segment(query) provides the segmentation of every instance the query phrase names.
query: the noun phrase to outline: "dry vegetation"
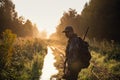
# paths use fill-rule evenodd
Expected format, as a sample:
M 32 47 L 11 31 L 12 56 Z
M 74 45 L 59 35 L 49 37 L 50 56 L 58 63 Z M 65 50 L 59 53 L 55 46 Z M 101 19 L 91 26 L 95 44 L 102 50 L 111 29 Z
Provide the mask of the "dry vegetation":
M 42 72 L 41 72 L 43 64 L 44 57 L 47 52 L 47 50 L 46 45 L 43 40 L 39 39 L 33 39 L 17 38 L 15 34 L 13 34 L 10 30 L 6 30 L 2 35 L 3 37 L 4 38 L 0 40 L 1 41 L 0 44 L 0 80 L 38 80 Z
M 15 34 L 13 34 L 10 30 L 6 30 L 2 35 L 3 35 L 3 37 L 0 41 L 0 72 L 0 80 L 8 79 L 17 80 L 38 80 L 42 72 L 41 71 L 43 66 L 44 58 L 47 52 L 47 45 L 51 46 L 51 47 L 54 52 L 55 58 L 58 61 L 55 63 L 55 67 L 58 69 L 59 73 L 57 75 L 53 75 L 53 76 L 58 78 L 59 80 L 63 74 L 63 64 L 65 57 L 65 52 L 64 54 L 66 43 L 66 41 L 52 40 L 42 40 L 37 38 L 33 39 L 28 38 L 26 39 L 21 38 L 17 38 Z M 100 42 L 96 41 L 95 39 L 91 40 L 87 39 L 87 40 L 90 45 L 90 47 L 89 47 L 92 57 L 90 66 L 86 69 L 83 69 L 78 76 L 80 78 L 77 80 L 119 80 L 120 76 L 120 44 L 113 41 L 109 42 L 105 40 Z
M 105 40 L 100 42 L 96 41 L 95 39 L 91 40 L 87 39 L 89 40 L 87 40 L 90 45 L 90 47 L 89 47 L 92 57 L 90 66 L 86 69 L 83 69 L 80 73 L 78 77 L 78 80 L 119 80 L 120 78 L 120 45 L 119 43 L 115 43 L 114 41 L 109 42 Z M 60 72 L 56 75 L 53 75 L 53 77 L 57 77 L 59 80 L 63 74 L 63 67 L 64 57 L 65 45 L 66 45 L 65 43 L 61 43 L 58 41 L 54 41 L 51 43 L 54 48 L 54 51 L 53 49 L 55 56 L 55 57 L 57 61 L 55 64 L 55 65 L 59 71 Z

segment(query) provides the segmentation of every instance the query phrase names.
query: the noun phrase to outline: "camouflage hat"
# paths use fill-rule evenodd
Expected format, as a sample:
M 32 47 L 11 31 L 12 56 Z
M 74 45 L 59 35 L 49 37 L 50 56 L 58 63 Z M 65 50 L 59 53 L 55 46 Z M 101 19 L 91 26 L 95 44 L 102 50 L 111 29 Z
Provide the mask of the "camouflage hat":
M 63 32 L 64 33 L 69 32 L 73 32 L 73 30 L 72 26 L 66 26 Z

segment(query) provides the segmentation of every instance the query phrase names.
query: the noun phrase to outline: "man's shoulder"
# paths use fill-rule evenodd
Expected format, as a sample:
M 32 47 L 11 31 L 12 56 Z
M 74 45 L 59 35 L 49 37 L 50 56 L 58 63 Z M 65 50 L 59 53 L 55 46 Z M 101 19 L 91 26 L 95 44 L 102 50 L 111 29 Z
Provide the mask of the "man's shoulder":
M 70 41 L 71 44 L 76 45 L 74 44 L 79 44 L 80 40 L 80 38 L 76 36 L 77 37 L 72 38 Z
M 71 40 L 76 41 L 79 42 L 77 41 L 82 41 L 82 38 L 78 36 L 75 37 Z

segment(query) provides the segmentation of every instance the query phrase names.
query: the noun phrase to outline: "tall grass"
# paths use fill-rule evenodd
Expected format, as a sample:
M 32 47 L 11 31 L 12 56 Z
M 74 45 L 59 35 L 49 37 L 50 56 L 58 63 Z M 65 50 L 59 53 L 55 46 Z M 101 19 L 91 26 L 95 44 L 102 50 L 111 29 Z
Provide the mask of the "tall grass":
M 119 80 L 120 78 L 120 45 L 119 43 L 115 43 L 112 39 L 112 41 L 102 40 L 104 41 L 98 41 L 94 39 L 93 40 L 87 39 L 87 41 L 89 44 L 90 45 L 89 48 L 90 51 L 92 56 L 90 63 L 90 66 L 88 68 L 84 69 L 83 68 L 81 72 L 80 72 L 78 76 L 78 80 Z M 64 54 L 66 44 L 59 43 L 62 41 L 57 41 L 59 42 L 52 42 L 56 45 L 53 46 L 57 49 L 54 50 L 55 57 L 57 61 L 55 64 L 55 65 L 57 68 L 59 72 L 58 74 L 53 76 L 53 77 L 57 77 L 59 79 L 62 77 L 63 73 L 64 56 L 61 55 Z
M 94 39 L 92 40 L 88 40 L 88 41 L 90 45 L 90 51 L 92 56 L 91 63 L 89 67 L 90 68 L 84 69 L 82 70 L 79 75 L 79 79 L 77 80 L 119 80 L 120 78 L 120 45 L 119 43 L 115 43 L 114 41 L 109 42 L 105 40 L 100 42 L 99 42 Z
M 39 76 L 40 76 L 42 72 L 41 71 L 43 65 L 43 61 L 44 57 L 47 52 L 47 48 L 43 40 L 39 39 L 35 38 L 37 39 L 26 39 L 14 37 L 14 40 L 13 37 L 15 34 L 14 35 L 11 31 L 9 32 L 5 31 L 6 35 L 3 35 L 3 39 L 0 40 L 1 41 L 0 46 L 0 56 L 1 54 L 0 59 L 0 80 L 39 80 Z M 7 42 L 4 42 L 5 41 Z

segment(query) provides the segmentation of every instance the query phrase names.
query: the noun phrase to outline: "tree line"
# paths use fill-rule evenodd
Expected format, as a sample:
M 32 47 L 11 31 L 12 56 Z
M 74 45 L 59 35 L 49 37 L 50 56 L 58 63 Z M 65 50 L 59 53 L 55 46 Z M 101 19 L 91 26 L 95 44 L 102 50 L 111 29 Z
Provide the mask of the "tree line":
M 18 37 L 36 37 L 36 34 L 40 33 L 39 32 L 36 26 L 36 24 L 33 24 L 29 19 L 25 20 L 23 16 L 18 16 L 18 14 L 15 10 L 15 4 L 11 1 L 13 0 L 0 0 L 0 34 L 6 30 L 7 29 L 13 30 L 11 31 L 16 34 L 17 34 Z
M 120 18 L 120 1 L 118 0 L 109 0 L 111 1 L 105 0 L 90 0 L 90 2 L 85 4 L 83 11 L 80 13 L 78 13 L 75 9 L 71 9 L 71 8 L 66 12 L 63 13 L 63 15 L 60 20 L 60 24 L 58 24 L 56 29 L 56 33 L 52 34 L 51 37 L 52 38 L 57 38 L 61 37 L 63 40 L 64 36 L 61 32 L 64 30 L 65 26 L 69 25 L 73 26 L 73 27 L 75 31 L 78 35 L 83 37 L 85 32 L 87 28 L 88 27 L 89 27 L 89 31 L 88 32 L 87 37 L 91 39 L 96 38 L 98 40 L 103 40 L 105 39 L 111 41 L 109 40 L 113 40 L 119 42 L 120 40 L 119 38 L 120 34 L 119 29 L 120 31 L 120 22 L 119 24 Z
M 51 38 L 55 38 L 55 37 L 59 39 L 60 38 L 64 39 L 64 35 L 61 33 L 65 27 L 65 26 L 70 25 L 72 25 L 73 26 L 75 31 L 78 35 L 83 37 L 85 32 L 88 26 L 89 28 L 89 33 L 88 31 L 87 37 L 91 39 L 96 38 L 97 40 L 101 40 L 105 39 L 110 40 L 114 40 L 118 42 L 120 41 L 119 37 L 120 35 L 120 31 L 119 33 L 120 27 L 120 22 L 119 24 L 120 14 L 120 1 L 118 0 L 109 0 L 111 1 L 105 0 L 90 0 L 90 2 L 85 4 L 83 11 L 80 13 L 75 10 L 70 8 L 67 12 L 64 12 L 62 17 L 60 18 L 60 22 L 57 26 L 56 31 L 57 32 L 53 34 L 52 33 Z M 17 12 L 15 10 L 15 4 L 11 1 L 13 0 L 0 0 L 0 34 L 7 29 L 11 29 L 13 33 L 17 34 L 17 36 L 24 37 L 35 37 L 39 32 L 35 24 L 32 23 L 29 19 L 25 20 L 24 21 L 24 17 L 22 16 L 19 17 Z

